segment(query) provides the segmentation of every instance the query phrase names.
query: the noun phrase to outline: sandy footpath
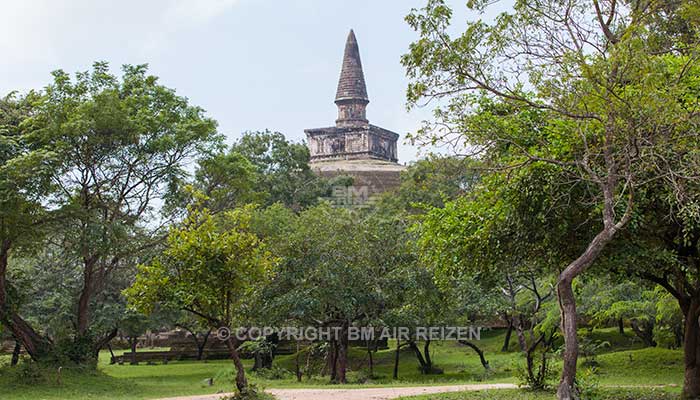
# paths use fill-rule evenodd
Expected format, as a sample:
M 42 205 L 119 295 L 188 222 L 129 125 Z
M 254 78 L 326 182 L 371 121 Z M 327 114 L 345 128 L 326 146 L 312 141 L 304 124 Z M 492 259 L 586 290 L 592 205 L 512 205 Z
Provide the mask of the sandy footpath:
M 481 390 L 492 389 L 513 389 L 518 387 L 512 384 L 473 384 L 471 385 L 437 386 L 419 387 L 370 388 L 366 389 L 269 389 L 268 392 L 274 395 L 280 400 L 378 400 L 395 399 L 404 396 L 409 396 L 452 392 Z M 162 400 L 217 400 L 226 394 L 219 394 L 215 395 L 207 395 L 171 398 Z

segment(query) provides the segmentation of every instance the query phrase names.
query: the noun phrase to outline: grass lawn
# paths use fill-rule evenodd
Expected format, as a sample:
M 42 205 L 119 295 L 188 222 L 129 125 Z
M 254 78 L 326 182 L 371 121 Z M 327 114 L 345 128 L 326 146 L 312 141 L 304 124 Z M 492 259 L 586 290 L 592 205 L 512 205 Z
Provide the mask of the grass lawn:
M 109 365 L 108 353 L 102 352 L 98 370 L 93 372 L 63 371 L 59 385 L 56 370 L 43 371 L 40 376 L 32 377 L 32 371 L 26 368 L 0 367 L 0 400 L 108 399 L 150 399 L 173 396 L 215 393 L 232 390 L 233 367 L 229 361 L 192 362 L 172 362 L 166 365 Z M 351 348 L 350 387 L 437 385 L 488 382 L 517 382 L 514 374 L 523 361 L 512 342 L 512 352 L 500 353 L 504 332 L 496 331 L 484 334 L 479 344 L 485 351 L 492 369 L 487 374 L 473 350 L 451 342 L 435 343 L 432 347 L 433 361 L 446 372 L 440 375 L 420 375 L 414 355 L 407 351 L 402 352 L 398 382 L 392 379 L 394 353 L 391 349 L 378 352 L 375 356 L 375 376 L 369 380 L 366 368 L 368 355 L 361 349 Z M 596 379 L 601 386 L 680 385 L 684 376 L 681 351 L 655 348 L 644 348 L 629 334 L 622 336 L 612 328 L 588 333 L 596 340 L 608 341 L 613 345 L 596 356 L 597 368 Z M 271 380 L 254 374 L 249 375 L 251 382 L 265 388 L 316 387 L 330 387 L 327 377 L 317 377 L 298 383 L 292 374 L 288 373 L 280 379 Z M 554 398 L 551 394 L 536 394 L 523 391 L 479 393 L 454 394 L 439 398 L 449 400 L 490 399 L 528 399 Z M 294 369 L 295 356 L 282 356 L 275 359 L 275 364 L 290 371 Z M 0 356 L 0 365 L 9 363 L 9 356 Z M 214 386 L 206 385 L 207 378 L 214 378 Z M 619 397 L 621 399 L 647 399 L 644 397 Z M 677 393 L 678 386 L 665 389 Z M 606 393 L 624 390 L 609 388 Z M 649 399 L 664 399 L 672 397 L 649 397 Z M 604 397 L 602 399 L 618 399 L 618 397 Z
M 400 398 L 404 400 L 551 400 L 555 398 L 555 392 L 533 392 L 522 390 L 496 390 L 494 391 L 480 391 L 457 393 L 453 393 L 441 395 L 432 395 Z M 678 394 L 660 389 L 602 389 L 594 398 L 598 400 L 674 400 L 679 398 Z

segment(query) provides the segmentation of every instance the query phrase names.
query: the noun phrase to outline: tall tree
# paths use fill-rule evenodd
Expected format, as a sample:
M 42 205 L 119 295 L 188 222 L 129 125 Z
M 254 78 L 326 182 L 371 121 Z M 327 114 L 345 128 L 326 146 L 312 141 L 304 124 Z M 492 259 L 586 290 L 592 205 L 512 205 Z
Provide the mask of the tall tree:
M 343 208 L 335 208 L 323 202 L 296 215 L 278 205 L 266 210 L 259 223 L 261 232 L 267 232 L 273 253 L 280 258 L 281 264 L 264 293 L 264 314 L 278 323 L 296 323 L 336 331 L 330 339 L 329 362 L 331 379 L 339 383 L 347 383 L 346 373 L 348 361 L 348 330 L 352 325 L 378 321 L 388 301 L 387 281 L 394 271 L 405 262 L 405 234 L 400 233 L 403 227 L 391 219 Z M 278 228 L 279 221 L 284 221 L 284 226 Z
M 436 121 L 417 134 L 419 138 L 438 141 L 454 132 L 471 150 L 489 153 L 483 156 L 503 168 L 515 168 L 537 162 L 552 164 L 567 174 L 571 186 L 588 185 L 590 189 L 582 200 L 598 210 L 597 226 L 590 231 L 586 247 L 562 269 L 556 282 L 561 314 L 561 327 L 565 339 L 564 364 L 557 394 L 560 400 L 577 398 L 575 383 L 578 353 L 576 307 L 572 281 L 593 264 L 634 215 L 636 196 L 650 180 L 692 180 L 698 178 L 698 170 L 679 176 L 673 171 L 685 170 L 692 161 L 689 150 L 698 147 L 697 114 L 698 39 L 694 37 L 679 49 L 651 28 L 666 20 L 686 20 L 697 17 L 697 7 L 691 2 L 680 2 L 677 8 L 666 8 L 663 2 L 578 0 L 566 2 L 550 0 L 516 1 L 513 10 L 500 15 L 491 22 L 481 20 L 469 22 L 464 33 L 456 37 L 450 35 L 451 9 L 441 0 L 428 0 L 426 7 L 411 13 L 406 20 L 421 35 L 402 60 L 412 80 L 408 91 L 409 103 L 413 105 L 428 99 L 443 99 L 447 106 L 436 109 Z M 514 124 L 517 120 L 493 113 L 493 103 L 511 108 L 513 114 L 544 113 L 546 123 L 539 129 L 530 130 L 527 124 Z M 467 4 L 475 12 L 482 12 L 494 2 L 472 1 Z
M 430 155 L 413 163 L 401 174 L 400 185 L 396 190 L 388 192 L 382 196 L 379 208 L 387 209 L 393 209 L 393 213 L 404 212 L 410 214 L 420 214 L 430 207 L 442 207 L 445 202 L 456 198 L 467 193 L 479 182 L 481 173 L 479 169 L 479 163 L 474 159 L 462 157 Z
M 9 269 L 12 251 L 31 250 L 41 239 L 42 227 L 52 218 L 47 210 L 45 198 L 53 193 L 50 176 L 58 156 L 53 150 L 41 147 L 35 148 L 29 145 L 30 137 L 20 129 L 21 123 L 33 113 L 32 105 L 39 96 L 33 92 L 22 98 L 12 94 L 0 100 L 0 200 L 0 324 L 5 325 L 15 338 L 20 341 L 30 356 L 38 359 L 46 354 L 51 344 L 50 340 L 32 327 L 19 313 L 19 301 L 17 293 L 21 286 L 13 283 L 9 274 Z
M 48 149 L 56 154 L 57 160 L 50 174 L 50 182 L 56 189 L 52 196 L 43 199 L 61 218 L 61 223 L 52 227 L 51 237 L 65 247 L 67 256 L 78 261 L 81 267 L 81 285 L 75 304 L 75 342 L 92 342 L 95 347 L 101 345 L 104 332 L 93 332 L 93 325 L 96 296 L 104 293 L 116 271 L 128 265 L 131 258 L 162 240 L 158 224 L 164 220 L 157 213 L 156 204 L 173 188 L 170 184 L 186 173 L 186 164 L 194 158 L 210 151 L 221 143 L 215 122 L 205 116 L 202 109 L 189 105 L 187 99 L 159 83 L 157 77 L 147 74 L 146 65 L 124 67 L 121 79 L 110 73 L 107 63 L 97 61 L 90 72 L 77 73 L 74 79 L 61 70 L 53 73 L 54 80 L 34 102 L 31 116 L 22 123 L 21 128 L 26 135 L 28 146 L 33 149 Z M 92 358 L 97 350 L 93 348 L 84 358 Z
M 247 132 L 236 142 L 231 147 L 230 152 L 240 154 L 252 163 L 257 174 L 255 185 L 257 191 L 263 194 L 262 204 L 268 205 L 279 202 L 298 211 L 313 205 L 317 203 L 319 197 L 323 196 L 328 192 L 328 188 L 324 180 L 312 172 L 309 166 L 310 155 L 307 146 L 303 143 L 289 142 L 282 133 L 267 131 Z
M 696 279 L 700 266 L 700 184 L 673 177 L 674 185 L 670 187 L 657 182 L 649 187 L 639 196 L 637 221 L 630 230 L 626 232 L 620 245 L 625 251 L 615 266 L 614 271 L 623 276 L 634 275 L 659 285 L 675 299 L 684 318 L 683 339 L 685 374 L 684 385 L 684 395 L 688 398 L 700 398 L 700 325 L 698 321 L 700 314 L 700 282 Z M 673 173 L 683 176 L 700 170 L 697 160 L 697 147 L 688 154 L 694 154 L 682 168 Z
M 156 305 L 186 311 L 207 322 L 212 329 L 228 328 L 232 332 L 245 324 L 246 306 L 250 304 L 257 288 L 264 283 L 276 261 L 267 250 L 264 243 L 250 230 L 252 207 L 245 207 L 213 216 L 207 209 L 199 210 L 192 208 L 190 214 L 182 226 L 173 228 L 168 237 L 168 245 L 162 256 L 147 265 L 141 265 L 135 283 L 125 292 L 133 308 L 145 313 L 151 313 Z M 236 335 L 232 334 L 225 339 L 237 372 L 235 382 L 238 390 L 242 393 L 248 392 L 249 388 L 238 350 L 240 344 Z

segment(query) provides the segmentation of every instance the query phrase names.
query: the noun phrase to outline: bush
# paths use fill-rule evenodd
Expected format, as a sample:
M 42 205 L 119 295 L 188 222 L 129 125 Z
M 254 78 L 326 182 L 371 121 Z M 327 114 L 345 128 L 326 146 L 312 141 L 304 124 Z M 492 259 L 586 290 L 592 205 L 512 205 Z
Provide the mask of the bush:
M 7 367 L 3 369 L 13 381 L 20 385 L 32 386 L 39 384 L 62 385 L 63 375 L 70 374 L 78 374 L 82 376 L 96 376 L 98 373 L 94 367 L 85 365 L 79 365 L 69 364 L 65 367 L 57 365 L 52 362 L 37 362 L 27 358 L 22 361 L 15 367 Z
M 597 370 L 593 367 L 578 372 L 576 379 L 576 384 L 581 400 L 601 400 L 602 397 L 597 376 Z
M 549 389 L 551 387 L 550 383 L 555 379 L 558 374 L 558 372 L 552 368 L 552 355 L 548 353 L 537 352 L 532 355 L 532 371 L 528 371 L 527 365 L 526 361 L 519 365 L 514 374 L 518 381 L 518 387 L 525 387 L 535 391 L 540 391 Z
M 281 380 L 291 378 L 295 375 L 290 371 L 284 368 L 278 366 L 274 366 L 271 368 L 262 368 L 257 370 L 253 372 L 254 375 L 262 379 L 269 380 Z
M 253 384 L 249 384 L 247 393 L 237 393 L 232 396 L 222 397 L 221 400 L 277 400 L 274 396 L 264 392 L 264 390 L 260 388 Z
M 373 380 L 386 379 L 386 376 L 382 375 L 374 375 L 370 374 L 369 370 L 364 369 L 357 371 L 347 371 L 347 377 L 348 383 L 353 384 L 362 384 L 371 383 Z
M 599 364 L 597 360 L 597 355 L 603 350 L 611 347 L 610 342 L 606 341 L 595 341 L 591 339 L 588 335 L 584 335 L 581 339 L 579 345 L 580 353 L 583 357 L 583 365 L 590 367 L 597 367 Z
M 65 337 L 58 340 L 55 345 L 42 362 L 58 366 L 78 365 L 95 369 L 97 365 L 97 355 L 94 351 L 94 338 L 88 335 L 77 337 Z
M 25 362 L 20 363 L 17 367 L 13 369 L 15 376 L 15 381 L 22 385 L 33 385 L 45 382 L 45 370 L 39 365 L 35 362 L 30 360 Z

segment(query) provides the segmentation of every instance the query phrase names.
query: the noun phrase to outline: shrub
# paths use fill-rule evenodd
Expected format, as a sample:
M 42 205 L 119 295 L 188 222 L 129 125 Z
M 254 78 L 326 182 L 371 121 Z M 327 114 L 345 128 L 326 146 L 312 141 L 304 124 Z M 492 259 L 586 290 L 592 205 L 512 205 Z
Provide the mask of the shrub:
M 257 370 L 252 373 L 261 379 L 272 380 L 281 380 L 291 378 L 295 375 L 290 371 L 284 368 L 278 366 L 274 366 L 271 368 L 262 368 Z
M 606 341 L 595 341 L 586 335 L 581 338 L 579 346 L 580 352 L 584 359 L 582 364 L 589 367 L 598 367 L 597 355 L 603 350 L 611 347 L 610 342 Z
M 520 364 L 515 371 L 515 376 L 518 380 L 518 385 L 521 387 L 526 387 L 532 390 L 541 391 L 550 388 L 550 382 L 556 377 L 557 373 L 552 367 L 551 353 L 538 352 L 532 355 L 532 370 L 528 370 L 526 363 Z
M 263 388 L 260 388 L 253 384 L 249 384 L 247 393 L 237 393 L 231 396 L 223 397 L 222 396 L 221 400 L 277 400 L 274 396 L 264 392 Z
M 12 371 L 15 375 L 14 381 L 22 385 L 34 385 L 40 383 L 44 383 L 46 380 L 45 375 L 45 371 L 40 365 L 33 361 L 29 360 L 21 363 Z
M 374 380 L 380 379 L 384 379 L 387 377 L 383 375 L 374 375 L 370 374 L 369 370 L 364 369 L 357 371 L 348 371 L 347 376 L 348 383 L 355 384 L 363 384 L 370 383 Z
M 597 371 L 595 367 L 591 367 L 579 372 L 576 378 L 576 384 L 579 394 L 581 400 L 598 400 L 602 399 L 597 376 Z

